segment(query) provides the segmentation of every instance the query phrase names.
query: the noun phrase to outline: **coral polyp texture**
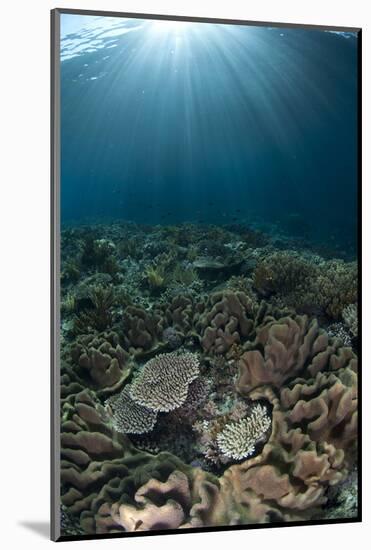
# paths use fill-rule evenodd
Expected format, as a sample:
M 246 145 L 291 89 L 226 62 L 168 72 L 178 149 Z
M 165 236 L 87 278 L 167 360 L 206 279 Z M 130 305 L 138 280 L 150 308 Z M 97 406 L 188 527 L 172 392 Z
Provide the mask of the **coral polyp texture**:
M 164 412 L 168 412 L 177 408 L 183 404 L 187 397 L 189 384 L 199 376 L 199 362 L 196 354 L 186 353 L 182 354 L 170 353 L 168 354 L 160 354 L 146 363 L 137 379 L 134 381 L 130 390 L 130 395 L 136 402 L 148 407 L 155 411 Z
M 253 407 L 249 416 L 238 421 L 229 424 L 217 435 L 217 443 L 223 455 L 238 461 L 255 453 L 256 446 L 262 439 L 271 425 L 271 421 L 267 413 L 267 408 L 258 404 Z
M 61 383 L 61 508 L 64 534 L 105 534 L 299 521 L 357 516 L 357 441 L 358 415 L 357 360 L 358 326 L 355 262 L 324 258 L 317 249 L 303 251 L 291 240 L 291 248 L 275 248 L 275 240 L 269 235 L 245 226 L 217 227 L 213 225 L 145 226 L 111 223 L 62 232 L 62 270 Z
M 120 394 L 112 397 L 107 400 L 106 405 L 107 409 L 112 411 L 112 422 L 115 429 L 119 432 L 127 434 L 142 434 L 152 430 L 157 420 L 157 413 L 154 411 L 138 403 L 131 398 L 129 386 L 128 384 Z

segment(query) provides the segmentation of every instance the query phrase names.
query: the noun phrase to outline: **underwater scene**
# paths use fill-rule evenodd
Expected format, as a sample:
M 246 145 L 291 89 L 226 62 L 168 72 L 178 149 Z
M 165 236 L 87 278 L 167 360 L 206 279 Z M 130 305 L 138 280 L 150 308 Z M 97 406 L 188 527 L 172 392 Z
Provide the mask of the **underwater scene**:
M 357 32 L 336 32 L 327 30 L 63 14 L 60 38 L 61 223 L 60 244 L 60 439 L 61 535 L 67 537 L 103 534 L 358 519 L 357 440 L 358 250 L 357 237 Z

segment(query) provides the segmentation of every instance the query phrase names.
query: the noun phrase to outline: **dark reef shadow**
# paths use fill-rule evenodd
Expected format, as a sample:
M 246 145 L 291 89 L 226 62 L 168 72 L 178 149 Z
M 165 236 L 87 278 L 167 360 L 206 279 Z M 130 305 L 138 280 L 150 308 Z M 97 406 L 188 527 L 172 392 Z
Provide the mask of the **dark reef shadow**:
M 30 521 L 19 521 L 18 525 L 32 531 L 37 534 L 43 538 L 45 538 L 49 539 L 50 537 L 50 523 L 45 521 L 46 522 Z

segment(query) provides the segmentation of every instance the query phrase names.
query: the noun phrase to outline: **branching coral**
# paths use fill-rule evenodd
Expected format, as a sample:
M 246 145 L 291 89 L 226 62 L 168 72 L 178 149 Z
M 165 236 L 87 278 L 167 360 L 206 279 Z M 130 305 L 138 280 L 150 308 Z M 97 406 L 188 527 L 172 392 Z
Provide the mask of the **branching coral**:
M 358 309 L 356 304 L 351 304 L 344 308 L 342 314 L 343 319 L 345 323 L 354 337 L 358 337 Z
M 106 406 L 108 410 L 112 411 L 113 423 L 114 428 L 119 432 L 127 434 L 141 434 L 149 432 L 153 429 L 157 419 L 157 413 L 154 411 L 134 401 L 130 395 L 130 386 L 126 386 L 121 393 L 110 398 L 106 402 Z
M 282 252 L 275 252 L 266 257 L 256 265 L 253 275 L 253 280 L 255 288 L 264 296 L 273 293 L 287 294 L 295 290 L 304 289 L 307 285 L 316 275 L 316 267 L 296 253 L 288 251 Z
M 198 411 L 199 406 L 205 401 L 209 390 L 209 384 L 204 378 L 196 378 L 189 386 L 186 400 L 181 406 L 173 411 L 171 419 L 175 419 L 183 424 L 191 423 L 194 421 Z
M 130 392 L 131 397 L 137 402 L 156 411 L 168 412 L 177 408 L 183 404 L 187 397 L 189 384 L 199 376 L 199 363 L 196 355 L 189 353 L 180 354 L 172 353 L 168 354 L 160 354 L 146 363 L 137 379 L 133 382 Z
M 242 419 L 237 422 L 229 423 L 217 437 L 217 441 L 219 448 L 223 454 L 227 457 L 238 461 L 251 455 L 255 452 L 256 445 L 261 442 L 271 425 L 271 421 L 264 406 L 257 404 L 252 409 L 248 417 Z
M 333 260 L 324 263 L 321 267 L 321 272 L 315 283 L 316 291 L 315 296 L 320 302 L 327 315 L 332 319 L 338 320 L 341 319 L 343 310 L 348 306 L 356 302 L 358 293 L 357 289 L 358 271 L 356 262 L 347 263 L 337 260 Z
M 333 320 L 340 320 L 345 307 L 355 302 L 357 298 L 357 265 L 353 262 L 347 263 L 339 260 L 321 261 L 304 258 L 297 253 L 286 251 L 281 252 L 275 252 L 265 257 L 257 263 L 253 276 L 254 286 L 262 296 L 275 296 L 288 306 L 293 307 L 300 313 L 320 314 L 325 315 Z

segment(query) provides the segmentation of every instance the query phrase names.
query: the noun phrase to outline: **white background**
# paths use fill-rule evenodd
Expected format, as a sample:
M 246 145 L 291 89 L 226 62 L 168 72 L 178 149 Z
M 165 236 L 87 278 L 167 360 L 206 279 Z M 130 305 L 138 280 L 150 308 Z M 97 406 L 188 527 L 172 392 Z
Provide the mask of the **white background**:
M 333 547 L 340 550 L 364 546 L 371 537 L 370 521 L 370 472 L 371 456 L 368 420 L 370 412 L 369 317 L 371 306 L 369 287 L 371 278 L 367 243 L 371 234 L 369 181 L 370 177 L 370 42 L 369 29 L 371 21 L 366 0 L 253 0 L 249 1 L 227 0 L 222 2 L 215 0 L 79 0 L 54 2 L 47 0 L 9 0 L 1 5 L 1 42 L 0 129 L 1 133 L 0 226 L 0 388 L 1 415 L 0 420 L 0 543 L 3 548 L 39 548 L 54 544 L 48 540 L 49 499 L 49 10 L 54 7 L 62 7 L 234 18 L 256 20 L 363 27 L 363 70 L 364 98 L 369 101 L 364 107 L 364 250 L 363 254 L 364 274 L 364 428 L 364 524 L 317 526 L 244 531 L 233 533 L 198 534 L 69 543 L 68 547 L 129 547 L 133 549 L 172 549 L 175 543 L 181 550 L 190 546 L 240 546 L 258 549 L 297 547 L 304 549 Z

